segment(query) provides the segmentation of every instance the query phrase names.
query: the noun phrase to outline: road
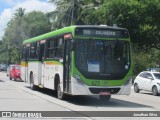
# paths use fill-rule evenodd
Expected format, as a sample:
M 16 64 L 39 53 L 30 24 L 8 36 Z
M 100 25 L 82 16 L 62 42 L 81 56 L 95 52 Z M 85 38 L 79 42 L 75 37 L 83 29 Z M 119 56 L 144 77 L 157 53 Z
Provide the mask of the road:
M 134 93 L 133 91 L 133 87 L 132 90 L 131 95 L 127 96 L 123 95 L 113 95 L 109 102 L 102 102 L 99 98 L 98 96 L 69 96 L 65 101 L 57 99 L 54 91 L 46 89 L 40 89 L 36 91 L 31 90 L 28 83 L 22 82 L 12 81 L 7 77 L 5 72 L 0 72 L 0 111 L 160 111 L 160 96 L 153 96 L 152 93 L 148 92 L 142 91 L 139 93 Z

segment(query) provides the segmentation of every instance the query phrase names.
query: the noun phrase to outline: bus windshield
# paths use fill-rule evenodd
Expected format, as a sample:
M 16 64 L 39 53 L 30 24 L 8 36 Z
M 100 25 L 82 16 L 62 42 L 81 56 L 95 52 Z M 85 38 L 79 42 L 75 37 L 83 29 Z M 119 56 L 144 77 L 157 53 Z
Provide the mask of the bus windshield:
M 88 39 L 76 39 L 75 56 L 75 63 L 77 68 L 86 78 L 91 79 L 102 79 L 100 80 L 109 79 L 122 79 L 127 73 L 130 67 L 130 48 L 129 43 L 128 41 L 120 40 L 108 40 Z

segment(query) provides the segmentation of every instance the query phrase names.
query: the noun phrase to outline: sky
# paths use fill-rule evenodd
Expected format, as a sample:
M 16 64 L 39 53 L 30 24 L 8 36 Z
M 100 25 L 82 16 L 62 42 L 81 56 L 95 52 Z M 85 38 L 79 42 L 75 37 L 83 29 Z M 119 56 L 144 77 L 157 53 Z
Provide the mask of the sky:
M 53 4 L 46 2 L 49 0 L 0 0 L 0 40 L 2 40 L 2 36 L 4 35 L 4 31 L 7 26 L 7 23 L 10 21 L 14 14 L 16 9 L 21 8 L 19 7 L 23 8 L 27 9 L 24 11 L 27 13 L 35 10 L 37 11 L 41 11 L 46 13 L 47 12 L 54 11 L 55 8 Z

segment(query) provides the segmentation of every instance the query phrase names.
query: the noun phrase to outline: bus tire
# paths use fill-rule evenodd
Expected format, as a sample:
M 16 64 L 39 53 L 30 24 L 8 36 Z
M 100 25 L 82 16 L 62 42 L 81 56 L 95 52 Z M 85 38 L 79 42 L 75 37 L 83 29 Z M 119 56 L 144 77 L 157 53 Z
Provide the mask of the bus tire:
M 57 86 L 57 95 L 58 99 L 63 100 L 65 99 L 65 95 L 61 90 L 60 83 L 58 83 Z
M 111 97 L 111 95 L 100 95 L 99 98 L 100 96 L 100 100 L 105 101 L 109 101 Z
M 31 73 L 30 78 L 30 87 L 32 90 L 36 90 L 36 86 L 34 84 L 33 73 Z

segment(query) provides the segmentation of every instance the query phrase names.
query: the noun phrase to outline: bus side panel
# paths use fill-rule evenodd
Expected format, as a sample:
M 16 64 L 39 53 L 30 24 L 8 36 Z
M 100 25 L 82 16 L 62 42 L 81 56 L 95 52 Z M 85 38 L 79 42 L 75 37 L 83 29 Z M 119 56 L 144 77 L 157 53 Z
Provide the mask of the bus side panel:
M 43 73 L 44 71 L 44 87 L 47 88 L 54 90 L 55 90 L 54 85 L 55 76 L 56 74 L 59 75 L 59 76 L 61 80 L 60 79 L 61 83 L 63 79 L 63 66 L 61 65 L 56 64 L 58 63 L 50 62 L 45 62 L 44 68 Z
M 28 78 L 30 84 L 30 74 L 33 73 L 34 85 L 38 85 L 38 80 L 39 76 L 38 78 L 39 68 L 39 62 L 37 61 L 33 61 L 35 62 L 28 62 L 28 76 L 29 80 Z
M 45 88 L 54 89 L 54 84 L 53 86 L 54 81 L 54 77 L 55 73 L 54 70 L 54 66 L 46 62 L 45 61 L 44 67 L 44 71 L 43 69 L 44 75 L 44 86 Z
M 43 72 L 42 68 L 43 70 L 43 66 L 42 62 L 39 62 L 38 65 L 38 83 L 36 84 L 41 85 L 42 85 L 43 80 L 42 77 L 42 70 Z

